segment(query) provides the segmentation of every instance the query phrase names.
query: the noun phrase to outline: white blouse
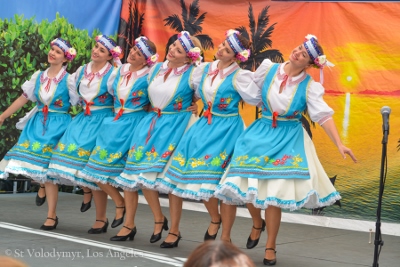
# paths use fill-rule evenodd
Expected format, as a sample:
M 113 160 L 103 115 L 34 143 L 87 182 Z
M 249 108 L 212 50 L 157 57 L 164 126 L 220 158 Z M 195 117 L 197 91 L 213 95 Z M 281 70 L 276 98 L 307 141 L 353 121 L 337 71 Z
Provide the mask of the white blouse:
M 39 92 L 40 97 L 44 104 L 49 104 L 48 102 L 52 100 L 53 95 L 58 85 L 54 82 L 54 78 L 48 78 L 48 68 L 43 73 L 43 79 L 45 80 L 41 85 L 41 89 Z M 39 76 L 40 71 L 36 71 L 32 76 L 30 80 L 26 81 L 21 87 L 24 93 L 24 96 L 29 100 L 33 102 L 37 102 L 38 101 L 34 93 L 35 91 L 36 80 L 41 78 Z M 79 100 L 79 96 L 76 91 L 74 82 L 69 79 L 71 75 L 68 76 L 67 83 L 68 91 L 71 105 L 76 105 Z M 65 69 L 62 67 L 58 74 L 56 75 L 55 80 L 60 79 Z M 48 83 L 49 79 L 51 80 L 49 87 L 49 91 L 44 90 Z
M 203 88 L 199 88 L 199 87 L 204 70 L 204 68 L 208 63 L 202 63 L 198 68 L 202 69 L 199 76 L 197 72 L 193 77 L 194 88 L 196 89 L 195 94 L 197 98 L 200 98 L 200 94 L 199 90 L 203 90 L 204 95 L 207 101 L 212 101 L 219 86 L 221 82 L 228 75 L 234 71 L 239 67 L 237 63 L 234 63 L 227 67 L 221 70 L 218 70 L 218 74 L 214 77 L 213 75 L 207 75 L 203 84 Z M 249 87 L 249 85 L 253 80 L 253 72 L 247 70 L 239 69 L 233 80 L 233 84 L 235 88 L 243 100 L 248 103 L 252 105 L 256 105 L 260 103 L 261 99 L 260 90 L 256 87 Z M 216 71 L 218 66 L 219 60 L 209 63 L 210 65 L 208 72 L 210 73 Z M 212 81 L 213 77 L 215 79 Z
M 276 75 L 270 90 L 271 90 L 268 96 L 268 102 L 272 109 L 280 114 L 285 113 L 291 102 L 293 93 L 297 86 L 296 80 L 301 79 L 304 75 L 304 71 L 295 77 L 291 77 L 291 83 L 287 83 L 283 91 L 279 93 L 281 83 L 283 79 L 278 77 L 285 75 L 283 66 L 289 62 L 281 64 L 278 71 L 282 75 Z M 318 82 L 312 80 L 307 89 L 307 109 L 312 121 L 319 123 L 321 125 L 332 117 L 334 112 L 332 108 L 331 109 L 323 99 L 324 91 L 323 86 Z M 274 63 L 268 59 L 265 59 L 260 66 L 259 66 L 254 74 L 254 81 L 248 87 L 253 87 L 259 90 L 261 96 L 261 90 L 264 83 L 265 75 L 270 66 Z
M 116 77 L 117 73 L 114 68 L 111 64 L 107 62 L 103 68 L 99 72 L 93 73 L 94 77 L 91 81 L 84 73 L 79 86 L 79 91 L 83 99 L 87 101 L 91 101 L 93 99 L 98 95 L 98 91 L 100 87 L 101 78 L 105 75 L 107 70 L 112 67 L 112 72 L 107 82 L 107 92 L 114 96 L 112 85 Z M 71 74 L 69 78 L 73 81 L 74 87 L 77 91 L 76 84 L 79 78 L 79 75 L 83 67 L 82 65 L 75 73 Z M 91 69 L 94 62 L 90 62 L 86 68 L 86 74 L 91 76 L 92 72 Z M 101 108 L 101 107 L 92 106 L 91 109 L 93 110 Z
M 152 82 L 150 81 L 155 65 L 152 67 L 148 76 L 149 85 L 148 90 L 149 98 L 154 107 L 156 107 L 160 109 L 164 109 L 169 103 L 172 99 L 174 95 L 175 91 L 179 85 L 180 79 L 183 76 L 180 74 L 186 67 L 187 69 L 188 65 L 181 66 L 172 70 L 164 82 L 164 76 L 168 69 L 168 60 L 163 62 L 159 72 Z M 197 67 L 195 69 L 191 76 L 195 75 L 194 72 L 198 72 Z M 191 77 L 191 81 L 188 82 L 192 85 L 193 77 Z
M 118 90 L 118 94 L 119 98 L 126 99 L 129 93 L 131 88 L 136 80 L 141 77 L 145 75 L 149 72 L 149 67 L 146 66 L 138 71 L 132 72 L 131 76 L 128 80 L 128 76 L 130 72 L 129 68 L 130 68 L 131 64 L 129 63 L 125 63 L 127 64 L 123 64 L 120 68 L 121 68 L 120 72 L 121 76 L 120 82 Z M 113 71 L 118 72 L 118 68 Z

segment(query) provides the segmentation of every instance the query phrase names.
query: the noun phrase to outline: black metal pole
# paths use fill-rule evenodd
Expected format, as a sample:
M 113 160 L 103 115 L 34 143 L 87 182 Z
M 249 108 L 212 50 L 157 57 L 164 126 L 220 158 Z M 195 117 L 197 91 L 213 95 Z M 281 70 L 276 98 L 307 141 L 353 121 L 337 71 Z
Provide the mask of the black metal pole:
M 374 248 L 374 256 L 373 267 L 379 267 L 379 265 L 378 260 L 379 262 L 380 247 L 383 246 L 383 242 L 381 238 L 381 211 L 382 201 L 384 189 L 384 183 L 386 168 L 387 145 L 388 137 L 388 131 L 384 131 L 384 134 L 382 142 L 382 149 L 381 164 L 380 179 L 379 192 L 378 201 L 376 227 L 375 233 Z

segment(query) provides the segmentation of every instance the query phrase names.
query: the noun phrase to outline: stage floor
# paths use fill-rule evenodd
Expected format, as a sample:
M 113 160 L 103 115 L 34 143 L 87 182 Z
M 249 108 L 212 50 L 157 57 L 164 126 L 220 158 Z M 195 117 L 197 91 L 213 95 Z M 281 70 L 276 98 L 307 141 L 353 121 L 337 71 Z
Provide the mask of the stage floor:
M 141 196 L 136 218 L 137 232 L 134 241 L 112 242 L 108 239 L 119 231 L 119 227 L 115 229 L 109 228 L 107 233 L 98 235 L 90 235 L 86 233 L 95 219 L 95 206 L 83 214 L 79 211 L 83 196 L 75 194 L 60 193 L 58 207 L 59 223 L 55 231 L 42 231 L 38 229 L 44 221 L 47 209 L 46 202 L 41 208 L 35 205 L 35 193 L 21 193 L 17 194 L 0 194 L 0 255 L 8 255 L 18 258 L 31 266 L 96 266 L 131 266 L 142 267 L 181 266 L 191 251 L 201 243 L 210 220 L 201 203 L 185 202 L 181 223 L 181 231 L 182 239 L 177 249 L 159 249 L 160 241 L 154 244 L 148 242 L 153 229 L 153 215 Z M 297 221 L 301 223 L 282 222 L 277 245 L 277 266 L 284 267 L 335 267 L 339 266 L 348 267 L 372 266 L 374 255 L 374 234 L 370 243 L 370 234 L 366 231 L 356 231 L 302 224 L 305 220 L 325 222 L 336 219 L 304 215 L 284 215 L 284 221 Z M 246 209 L 240 208 L 232 232 L 232 242 L 240 248 L 253 259 L 257 266 L 264 266 L 262 262 L 266 237 L 264 232 L 258 246 L 250 251 L 245 246 L 252 224 Z M 394 267 L 400 265 L 400 239 L 398 235 L 387 234 L 383 231 L 384 244 L 379 261 L 379 266 Z M 112 221 L 115 210 L 113 203 L 109 199 L 107 211 L 109 221 Z M 167 199 L 162 199 L 163 211 L 169 219 Z M 353 224 L 349 221 L 343 220 L 343 224 Z M 374 226 L 373 221 L 364 227 Z M 168 232 L 163 232 L 164 238 Z

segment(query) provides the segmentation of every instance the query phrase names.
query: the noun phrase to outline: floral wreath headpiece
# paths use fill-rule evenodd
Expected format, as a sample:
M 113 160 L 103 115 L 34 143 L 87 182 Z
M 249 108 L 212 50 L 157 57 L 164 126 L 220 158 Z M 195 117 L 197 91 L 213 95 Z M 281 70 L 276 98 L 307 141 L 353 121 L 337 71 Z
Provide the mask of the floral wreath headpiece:
M 159 55 L 152 50 L 147 41 L 148 39 L 144 36 L 142 36 L 135 39 L 135 45 L 141 52 L 144 56 L 146 60 L 148 66 L 150 66 L 150 67 L 156 63 L 159 57 Z
M 52 46 L 55 45 L 59 47 L 64 53 L 66 59 L 70 62 L 76 57 L 76 50 L 65 40 L 61 38 L 57 38 L 50 42 L 51 47 Z
M 318 47 L 318 41 L 316 36 L 309 34 L 305 37 L 305 40 L 303 44 L 303 45 L 311 59 L 314 63 L 313 66 L 319 69 L 320 69 L 320 81 L 322 85 L 323 83 L 323 68 L 326 66 L 331 67 L 335 66 L 335 65 L 327 60 L 326 56 L 322 53 Z
M 98 35 L 99 36 L 96 36 L 95 40 L 100 43 L 107 48 L 107 50 L 111 53 L 113 58 L 119 57 L 122 51 L 120 47 L 116 45 L 116 43 L 111 39 L 105 35 Z
M 122 49 L 118 46 L 117 46 L 115 42 L 107 36 L 105 35 L 99 35 L 95 37 L 96 42 L 100 43 L 104 46 L 106 47 L 106 48 L 111 54 L 113 58 L 114 63 L 118 66 L 122 65 L 121 61 L 120 61 L 119 57 L 122 52 Z
M 183 31 L 178 34 L 178 39 L 180 43 L 182 46 L 193 64 L 198 65 L 200 64 L 202 58 L 201 56 L 201 52 L 200 48 L 195 46 L 191 40 L 189 32 L 185 31 Z
M 247 61 L 250 56 L 250 50 L 245 48 L 238 38 L 238 35 L 240 35 L 239 31 L 238 31 L 231 29 L 225 33 L 226 37 L 226 40 L 231 48 L 235 54 L 236 59 L 241 62 L 243 62 Z

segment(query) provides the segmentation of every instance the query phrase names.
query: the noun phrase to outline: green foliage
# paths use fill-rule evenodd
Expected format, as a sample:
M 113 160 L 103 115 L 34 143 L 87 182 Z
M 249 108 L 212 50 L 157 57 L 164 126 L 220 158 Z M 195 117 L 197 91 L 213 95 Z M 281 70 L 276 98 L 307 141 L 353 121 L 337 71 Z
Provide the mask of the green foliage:
M 75 72 L 78 67 L 90 61 L 91 51 L 94 44 L 94 37 L 100 34 L 99 30 L 94 30 L 91 38 L 86 30 L 77 29 L 64 18 L 57 14 L 55 20 L 51 22 L 47 20 L 37 23 L 34 18 L 25 19 L 22 15 L 15 15 L 13 19 L 0 19 L 0 114 L 10 106 L 22 93 L 21 86 L 25 81 L 29 80 L 33 73 L 37 70 L 45 70 L 47 67 L 47 55 L 50 48 L 50 42 L 55 38 L 60 37 L 69 41 L 77 51 L 77 56 L 69 65 L 67 69 L 69 73 Z M 20 133 L 15 127 L 16 122 L 28 111 L 35 106 L 35 103 L 28 102 L 28 104 L 11 116 L 0 128 L 0 160 L 4 155 L 17 141 Z M 71 113 L 75 115 L 78 110 L 74 109 Z

